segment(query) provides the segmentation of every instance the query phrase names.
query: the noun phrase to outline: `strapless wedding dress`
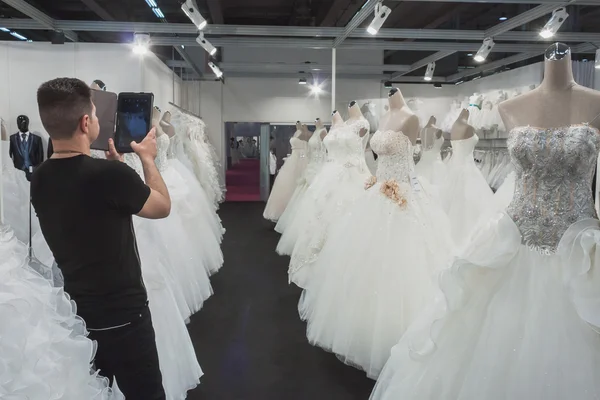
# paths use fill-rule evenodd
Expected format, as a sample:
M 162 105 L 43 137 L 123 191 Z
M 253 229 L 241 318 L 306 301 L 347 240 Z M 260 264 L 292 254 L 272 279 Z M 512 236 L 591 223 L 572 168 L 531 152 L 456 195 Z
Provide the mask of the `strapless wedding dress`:
M 333 352 L 343 361 L 365 371 L 369 377 L 376 378 L 387 360 L 390 351 L 410 324 L 420 313 L 434 294 L 433 271 L 443 265 L 451 250 L 448 224 L 444 213 L 419 181 L 409 179 L 414 170 L 412 146 L 409 138 L 400 132 L 377 131 L 371 140 L 371 146 L 378 155 L 378 176 L 369 178 L 355 203 L 348 207 L 343 217 L 331 223 L 329 239 L 312 267 L 312 276 L 299 302 L 300 316 L 308 322 L 307 337 L 311 343 Z
M 442 160 L 440 151 L 444 143 L 444 138 L 440 137 L 434 141 L 433 146 L 428 149 L 423 148 L 420 159 L 415 168 L 415 172 L 419 177 L 427 180 L 430 184 L 439 189 L 446 184 L 448 169 Z
M 308 145 L 307 142 L 296 137 L 292 137 L 290 141 L 292 152 L 291 156 L 286 159 L 277 176 L 263 214 L 265 219 L 277 222 L 287 207 L 302 176 L 308 163 L 307 152 Z
M 473 239 L 456 260 L 438 276 L 441 299 L 419 318 L 394 348 L 371 396 L 373 400 L 417 399 L 422 400 L 456 399 L 465 400 L 525 400 L 534 399 L 557 400 L 571 399 L 588 400 L 600 398 L 600 382 L 597 377 L 600 366 L 600 273 L 600 223 L 597 218 L 591 191 L 591 180 L 600 148 L 600 132 L 587 125 L 551 129 L 520 127 L 510 131 L 507 145 L 516 169 L 514 197 L 507 209 L 479 226 Z

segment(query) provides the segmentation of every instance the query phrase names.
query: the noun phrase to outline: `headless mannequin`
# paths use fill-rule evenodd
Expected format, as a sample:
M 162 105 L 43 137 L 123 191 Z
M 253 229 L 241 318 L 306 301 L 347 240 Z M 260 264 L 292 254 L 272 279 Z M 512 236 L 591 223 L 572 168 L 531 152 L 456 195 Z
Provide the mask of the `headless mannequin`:
M 361 119 L 365 119 L 356 101 L 351 101 L 349 105 L 349 116 L 348 121 L 356 121 Z M 365 129 L 361 129 L 360 133 L 359 133 L 361 137 L 363 137 L 367 134 L 370 133 Z
M 166 133 L 162 129 L 160 122 L 161 122 L 160 111 L 157 107 L 153 107 L 152 120 L 152 125 L 157 128 L 156 129 L 156 133 L 157 137 L 162 135 Z
M 308 141 L 312 135 L 312 134 L 306 125 L 303 124 L 301 127 L 300 134 L 298 137 L 300 139 L 304 141 Z
M 0 119 L 0 136 L 1 140 L 6 141 L 10 140 L 3 120 Z
M 436 118 L 433 116 L 431 116 L 428 122 L 421 132 L 421 144 L 425 150 L 432 148 L 434 143 L 442 137 L 442 130 L 436 126 Z
M 95 82 L 93 82 L 90 86 L 91 89 L 98 90 L 102 90 L 100 86 Z
M 576 84 L 573 77 L 571 58 L 571 52 L 567 45 L 560 43 L 556 43 L 546 50 L 544 78 L 541 84 L 535 89 L 516 98 L 502 102 L 499 106 L 500 115 L 507 130 L 511 130 L 517 127 L 530 125 L 541 128 L 553 128 L 569 126 L 574 124 L 589 123 L 596 128 L 600 128 L 600 98 L 600 92 Z
M 316 133 L 318 133 L 323 140 L 326 135 L 327 135 L 327 131 L 323 123 L 320 118 L 317 118 L 315 122 L 316 130 L 315 134 Z
M 344 121 L 342 117 L 337 110 L 334 110 L 332 114 L 332 126 L 336 126 L 344 124 Z
M 161 128 L 162 132 L 166 133 L 169 137 L 171 137 L 175 136 L 175 131 L 174 127 L 170 124 L 171 118 L 171 113 L 168 111 L 166 111 L 163 116 L 158 125 Z
M 470 116 L 469 110 L 463 109 L 459 115 L 458 119 L 455 122 L 451 130 L 450 135 L 450 140 L 463 140 L 468 139 L 474 136 L 476 130 L 472 126 L 468 124 L 469 114 Z
M 394 88 L 389 91 L 389 111 L 381 117 L 379 128 L 382 131 L 388 131 L 401 132 L 408 137 L 413 145 L 417 144 L 417 139 L 419 134 L 420 124 L 419 119 L 411 110 L 408 106 L 399 89 Z

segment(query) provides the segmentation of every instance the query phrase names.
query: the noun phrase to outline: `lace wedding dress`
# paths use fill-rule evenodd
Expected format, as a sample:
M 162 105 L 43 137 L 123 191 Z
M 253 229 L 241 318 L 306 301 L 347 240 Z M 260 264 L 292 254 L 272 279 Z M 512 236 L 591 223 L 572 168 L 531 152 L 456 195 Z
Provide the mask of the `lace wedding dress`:
M 87 331 L 84 321 L 76 315 L 76 306 L 62 289 L 53 287 L 51 283 L 27 266 L 27 248 L 16 239 L 8 227 L 0 225 L 0 321 L 0 399 L 46 400 L 50 399 L 105 400 L 121 400 L 125 398 L 115 385 L 114 389 L 108 388 L 108 380 L 90 370 L 98 345 L 87 338 Z
M 281 215 L 275 228 L 276 231 L 282 234 L 282 236 L 277 247 L 277 253 L 290 255 L 298 236 L 297 229 L 290 228 L 299 226 L 292 221 L 296 218 L 303 218 L 298 211 L 306 192 L 316 176 L 323 167 L 327 156 L 326 148 L 321 137 L 323 129 L 314 133 L 308 141 L 308 164 L 301 179 L 299 181 L 295 191 L 283 214 Z
M 392 348 L 415 317 L 419 315 L 434 293 L 433 269 L 443 264 L 450 251 L 449 228 L 444 212 L 430 198 L 424 187 L 416 181 L 411 182 L 410 175 L 414 170 L 411 140 L 401 132 L 377 131 L 371 140 L 371 146 L 379 157 L 377 176 L 368 180 L 363 191 L 354 204 L 348 207 L 342 218 L 332 223 L 328 240 L 314 264 L 312 276 L 299 302 L 300 316 L 308 322 L 307 337 L 311 343 L 336 353 L 341 360 L 365 371 L 369 377 L 376 378 L 383 367 Z
M 25 172 L 15 169 L 9 154 L 10 141 L 0 141 L 2 154 L 0 156 L 2 163 L 1 167 L 3 172 L 2 174 L 3 194 L 2 192 L 3 202 L 4 222 L 11 227 L 18 239 L 24 243 L 29 243 L 29 218 L 30 206 L 29 202 L 30 192 L 30 185 L 25 176 Z M 36 213 L 32 213 L 33 219 Z
M 364 182 L 370 175 L 364 156 L 365 147 L 368 140 L 369 123 L 364 119 L 346 121 L 343 125 L 333 127 L 323 141 L 328 151 L 328 160 L 311 184 L 298 211 L 298 216 L 293 223 L 298 225 L 289 229 L 298 229 L 298 237 L 294 246 L 288 272 L 290 281 L 303 288 L 307 285 L 311 272 L 311 266 L 318 257 L 320 251 L 327 240 L 330 223 L 341 217 L 348 208 L 357 198 L 363 192 Z M 366 130 L 367 134 L 360 136 Z
M 600 360 L 600 315 L 598 308 L 600 297 L 600 223 L 597 218 L 591 191 L 591 181 L 600 148 L 600 132 L 587 125 L 573 125 L 569 127 L 546 129 L 526 126 L 513 129 L 509 134 L 508 147 L 516 168 L 515 195 L 507 209 L 479 226 L 473 241 L 438 279 L 444 299 L 433 305 L 409 330 L 394 348 L 371 396 L 372 400 L 425 399 L 495 400 L 564 399 L 588 400 L 600 398 L 600 382 L 597 377 Z
M 307 142 L 296 137 L 292 137 L 290 141 L 292 152 L 291 156 L 287 158 L 284 164 L 279 171 L 267 202 L 263 215 L 265 219 L 277 222 L 287 207 L 299 183 L 300 179 L 303 175 L 308 162 L 307 154 L 308 144 Z

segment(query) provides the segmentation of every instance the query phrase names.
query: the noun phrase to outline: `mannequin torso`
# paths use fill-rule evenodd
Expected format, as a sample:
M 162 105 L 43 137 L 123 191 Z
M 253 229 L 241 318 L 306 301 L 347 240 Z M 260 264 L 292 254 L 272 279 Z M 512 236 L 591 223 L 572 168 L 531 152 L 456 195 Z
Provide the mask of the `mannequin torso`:
M 472 126 L 468 124 L 469 114 L 469 110 L 463 109 L 458 118 L 454 124 L 452 128 L 450 136 L 451 140 L 462 140 L 470 138 L 474 136 L 476 130 Z
M 442 137 L 442 130 L 436 126 L 436 119 L 433 115 L 429 120 L 426 126 L 422 129 L 421 134 L 421 144 L 424 150 L 428 150 L 434 145 L 436 141 Z
M 401 93 L 398 89 L 395 88 L 390 91 L 389 102 L 389 111 L 381 117 L 379 124 L 379 129 L 382 131 L 388 131 L 401 132 L 408 137 L 413 145 L 416 144 L 419 132 L 420 124 L 419 119 L 410 109 L 407 105 Z
M 168 111 L 164 113 L 164 114 L 158 125 L 164 133 L 171 137 L 175 136 L 176 133 L 174 127 L 170 124 L 171 118 L 171 113 Z

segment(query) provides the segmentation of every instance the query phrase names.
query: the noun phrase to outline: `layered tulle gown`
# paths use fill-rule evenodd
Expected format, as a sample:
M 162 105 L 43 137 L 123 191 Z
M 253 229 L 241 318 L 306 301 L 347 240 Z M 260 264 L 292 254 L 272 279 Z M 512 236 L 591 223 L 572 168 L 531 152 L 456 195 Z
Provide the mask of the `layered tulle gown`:
M 452 140 L 452 156 L 447 165 L 448 172 L 446 178 L 446 182 L 442 190 L 441 199 L 445 211 L 449 217 L 453 237 L 456 245 L 459 249 L 469 242 L 475 226 L 485 213 L 489 211 L 492 203 L 493 193 L 481 172 L 474 162 L 473 151 L 479 140 L 477 134 L 469 138 L 461 140 Z
M 446 165 L 442 160 L 440 151 L 444 143 L 444 138 L 441 137 L 434 140 L 430 148 L 426 148 L 423 144 L 420 160 L 416 166 L 415 171 L 418 176 L 427 180 L 433 186 L 440 189 L 447 183 L 447 179 L 448 169 Z
M 319 130 L 312 135 L 308 142 L 309 151 L 308 152 L 308 164 L 284 212 L 279 219 L 275 228 L 276 231 L 282 234 L 282 236 L 277 247 L 277 252 L 281 254 L 291 254 L 298 235 L 297 229 L 289 229 L 291 226 L 297 228 L 299 224 L 294 223 L 294 218 L 302 218 L 298 211 L 301 204 L 308 189 L 312 183 L 315 177 L 323 167 L 327 156 L 325 146 L 322 138 L 323 130 Z
M 263 215 L 265 219 L 277 222 L 285 210 L 292 197 L 300 179 L 303 175 L 308 162 L 307 154 L 308 144 L 307 142 L 296 137 L 292 137 L 290 141 L 292 153 L 286 160 L 284 164 L 281 168 L 277 176 L 265 208 Z
M 297 229 L 298 236 L 292 252 L 288 271 L 290 281 L 301 287 L 305 288 L 311 275 L 312 265 L 317 259 L 321 250 L 328 239 L 330 224 L 342 216 L 347 209 L 364 192 L 364 183 L 370 175 L 364 156 L 365 149 L 368 138 L 369 125 L 365 118 L 354 120 L 348 120 L 343 124 L 332 127 L 324 142 L 328 152 L 328 160 L 311 184 L 298 211 L 298 215 L 293 224 L 299 224 L 289 229 Z
M 108 385 L 108 380 L 90 370 L 98 344 L 88 339 L 85 323 L 76 314 L 76 306 L 62 289 L 53 287 L 49 281 L 38 274 L 27 265 L 27 248 L 16 239 L 9 227 L 0 225 L 0 321 L 0 399 L 46 400 L 50 399 L 79 400 L 120 400 L 125 399 L 116 386 L 113 391 Z
M 302 318 L 308 320 L 307 337 L 311 343 L 333 352 L 342 360 L 365 371 L 369 377 L 376 378 L 386 362 L 392 348 L 410 324 L 420 313 L 434 294 L 434 270 L 443 265 L 450 252 L 449 227 L 444 213 L 438 205 L 430 199 L 427 182 L 411 181 L 410 176 L 414 171 L 411 140 L 401 132 L 377 131 L 371 140 L 371 147 L 379 155 L 377 177 L 371 177 L 355 203 L 348 207 L 342 218 L 332 224 L 329 238 L 313 266 L 312 276 L 300 300 L 299 307 Z
M 419 399 L 490 400 L 570 399 L 587 400 L 600 398 L 600 382 L 597 377 L 600 366 L 600 273 L 600 223 L 597 218 L 591 191 L 591 180 L 600 148 L 600 135 L 597 129 L 584 125 L 550 129 L 527 127 L 512 129 L 507 144 L 517 171 L 514 196 L 507 209 L 479 226 L 472 242 L 438 279 L 443 296 L 415 323 L 394 348 L 371 396 L 373 400 Z

